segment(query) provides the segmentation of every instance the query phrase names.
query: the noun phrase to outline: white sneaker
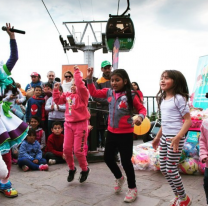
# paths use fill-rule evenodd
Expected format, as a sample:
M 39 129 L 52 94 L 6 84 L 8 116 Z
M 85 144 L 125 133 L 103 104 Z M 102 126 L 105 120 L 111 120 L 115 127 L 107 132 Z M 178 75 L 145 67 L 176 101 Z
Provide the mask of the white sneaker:
M 135 201 L 137 197 L 137 188 L 133 188 L 135 189 L 128 189 L 128 190 L 124 199 L 124 202 L 126 202 L 130 203 Z
M 101 147 L 100 151 L 103 152 L 105 151 L 105 148 L 103 147 Z
M 52 165 L 56 164 L 56 160 L 54 159 L 49 159 L 48 163 L 50 164 L 48 165 Z
M 176 205 L 178 201 L 178 197 L 176 197 L 170 201 L 171 205 L 172 206 L 176 206 Z
M 119 179 L 117 179 L 115 180 L 116 184 L 114 188 L 115 193 L 119 194 L 118 193 L 122 190 L 122 187 L 125 181 L 125 177 L 123 176 Z

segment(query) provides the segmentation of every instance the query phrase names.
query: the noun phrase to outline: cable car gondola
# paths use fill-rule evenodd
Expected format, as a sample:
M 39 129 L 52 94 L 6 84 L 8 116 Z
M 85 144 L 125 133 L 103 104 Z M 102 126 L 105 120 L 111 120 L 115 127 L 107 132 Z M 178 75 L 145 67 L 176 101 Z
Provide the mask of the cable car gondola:
M 126 15 L 124 15 L 129 9 L 129 0 L 127 0 L 128 4 L 128 6 L 125 12 L 121 15 L 109 15 L 110 18 L 109 19 L 106 26 L 106 45 L 109 51 L 112 51 L 113 49 L 115 39 L 118 38 L 120 43 L 120 51 L 129 51 L 133 46 L 134 41 L 135 37 L 135 32 L 133 23 L 130 17 L 130 14 Z
M 115 39 L 118 37 L 120 44 L 120 51 L 129 51 L 133 46 L 135 35 L 134 26 L 132 21 L 129 15 L 125 16 L 121 16 L 123 17 L 117 16 L 110 17 L 107 23 L 106 28 L 106 45 L 109 51 L 112 51 L 114 44 Z

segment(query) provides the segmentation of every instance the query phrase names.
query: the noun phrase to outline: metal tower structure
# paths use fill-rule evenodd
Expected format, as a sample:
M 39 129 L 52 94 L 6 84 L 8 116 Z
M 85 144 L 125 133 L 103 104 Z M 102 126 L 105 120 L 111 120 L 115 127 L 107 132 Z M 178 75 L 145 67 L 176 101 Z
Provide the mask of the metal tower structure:
M 89 67 L 94 67 L 94 53 L 96 50 L 103 49 L 103 53 L 108 53 L 105 42 L 105 33 L 102 33 L 102 35 L 101 42 L 98 42 L 95 32 L 92 26 L 92 24 L 97 23 L 105 23 L 108 21 L 79 21 L 75 22 L 63 22 L 63 23 L 66 27 L 69 33 L 69 35 L 67 35 L 68 42 L 61 37 L 63 36 L 60 36 L 60 40 L 63 47 L 65 54 L 66 52 L 66 50 L 72 49 L 73 52 L 78 52 L 78 50 L 83 51 L 84 53 L 84 62 L 86 65 L 87 63 Z M 71 32 L 68 26 L 68 24 L 81 24 L 85 23 L 85 26 L 83 31 L 81 34 L 81 36 L 80 41 L 77 41 L 75 36 L 75 32 Z M 88 26 L 90 26 L 92 33 L 94 37 L 95 42 L 91 42 L 93 43 L 91 45 L 87 45 L 83 40 L 85 36 Z M 72 29 L 73 31 L 73 26 Z

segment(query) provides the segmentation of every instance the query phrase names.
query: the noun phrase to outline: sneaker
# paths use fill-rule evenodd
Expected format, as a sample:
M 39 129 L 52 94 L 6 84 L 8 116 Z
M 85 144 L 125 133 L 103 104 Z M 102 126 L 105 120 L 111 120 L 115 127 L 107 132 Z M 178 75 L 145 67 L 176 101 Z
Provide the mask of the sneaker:
M 181 199 L 178 199 L 178 200 L 176 204 L 176 206 L 190 206 L 191 205 L 191 201 L 189 197 L 190 196 L 186 196 L 185 200 Z
M 56 160 L 54 159 L 49 159 L 48 163 L 50 164 L 48 165 L 52 165 L 56 164 Z
M 4 184 L 3 183 L 2 184 L 0 180 L 0 190 L 3 190 L 10 189 L 12 186 L 11 182 L 8 180 L 8 182 Z
M 103 152 L 105 151 L 105 147 L 101 147 L 100 151 Z
M 115 182 L 116 182 L 116 186 L 114 188 L 115 193 L 119 193 L 122 189 L 122 187 L 125 181 L 125 177 L 123 175 L 120 179 L 116 179 Z
M 128 189 L 128 190 L 124 199 L 124 202 L 130 203 L 135 201 L 137 197 L 137 188 L 133 188 L 135 189 Z
M 48 165 L 46 164 L 42 164 L 39 166 L 39 170 L 42 171 L 47 171 L 48 169 Z
M 4 196 L 9 198 L 13 198 L 18 196 L 18 193 L 15 189 L 11 188 L 10 189 L 2 190 L 0 190 L 1 194 L 2 192 Z
M 90 171 L 89 167 L 87 171 L 84 171 L 80 172 L 80 176 L 79 179 L 80 183 L 82 183 L 86 181 L 88 176 L 90 172 Z
M 27 165 L 23 165 L 25 166 L 22 166 L 22 170 L 25 172 L 29 170 L 29 167 Z
M 74 177 L 77 171 L 76 167 L 75 166 L 74 170 L 69 170 L 69 174 L 67 180 L 68 182 L 72 182 L 74 179 Z
M 178 202 L 178 197 L 176 197 L 170 201 L 171 205 L 172 206 L 176 206 L 177 200 Z

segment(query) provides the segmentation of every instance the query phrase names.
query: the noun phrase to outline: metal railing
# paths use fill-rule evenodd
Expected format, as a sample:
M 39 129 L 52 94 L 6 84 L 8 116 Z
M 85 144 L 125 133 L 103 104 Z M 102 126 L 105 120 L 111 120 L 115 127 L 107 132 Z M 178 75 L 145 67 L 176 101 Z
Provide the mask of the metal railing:
M 143 97 L 144 99 L 144 106 L 146 107 L 147 111 L 147 116 L 150 117 L 152 113 L 156 113 L 158 111 L 158 107 L 156 99 L 156 96 L 145 96 Z

